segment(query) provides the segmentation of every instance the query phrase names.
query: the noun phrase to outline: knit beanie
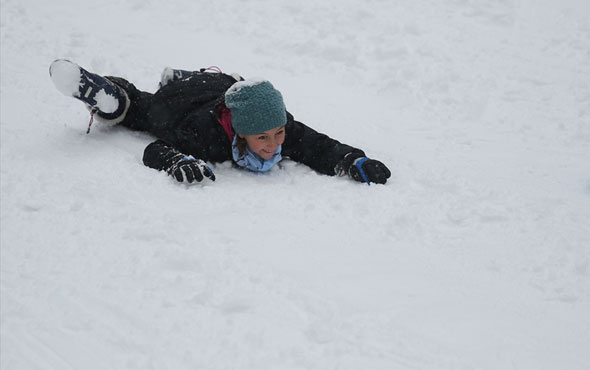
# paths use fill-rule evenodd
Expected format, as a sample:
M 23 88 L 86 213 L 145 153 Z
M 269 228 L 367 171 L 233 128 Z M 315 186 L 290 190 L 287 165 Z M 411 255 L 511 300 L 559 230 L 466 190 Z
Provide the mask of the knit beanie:
M 272 84 L 266 80 L 252 80 L 237 82 L 228 89 L 225 95 L 225 100 L 226 106 L 231 110 L 231 119 L 232 125 L 236 133 L 244 135 L 253 135 L 285 125 L 287 120 L 285 106 L 280 92 L 274 88 Z

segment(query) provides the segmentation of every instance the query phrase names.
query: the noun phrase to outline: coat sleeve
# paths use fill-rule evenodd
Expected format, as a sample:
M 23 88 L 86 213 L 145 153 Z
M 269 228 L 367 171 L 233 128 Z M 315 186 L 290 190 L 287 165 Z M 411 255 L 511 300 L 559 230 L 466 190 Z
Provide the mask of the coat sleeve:
M 320 133 L 300 122 L 296 121 L 290 113 L 287 113 L 286 136 L 283 145 L 282 155 L 295 161 L 306 165 L 320 173 L 332 176 L 337 174 L 339 166 L 347 154 L 353 153 L 357 156 L 365 156 L 364 152 L 359 149 L 339 142 L 322 133 Z
M 175 163 L 176 163 L 179 157 L 184 157 L 184 155 L 171 145 L 162 140 L 157 140 L 146 147 L 144 151 L 143 162 L 146 166 L 160 171 L 163 170 L 167 170 Z

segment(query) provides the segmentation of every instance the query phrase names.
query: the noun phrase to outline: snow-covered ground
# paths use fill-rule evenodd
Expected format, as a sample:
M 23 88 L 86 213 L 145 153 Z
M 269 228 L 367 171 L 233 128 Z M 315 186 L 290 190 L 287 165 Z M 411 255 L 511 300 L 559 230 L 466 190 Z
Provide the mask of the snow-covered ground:
M 409 1 L 347 0 L 157 1 L 1 0 L 1 369 L 387 369 L 587 369 L 590 363 L 590 5 L 586 0 Z M 143 90 L 155 91 L 163 67 L 190 69 L 217 65 L 225 71 L 270 79 L 283 93 L 288 109 L 300 120 L 387 163 L 394 175 L 386 186 L 367 185 L 321 175 L 290 161 L 265 176 L 236 170 L 227 163 L 214 166 L 217 181 L 186 187 L 140 163 L 144 147 L 153 140 L 149 135 L 96 124 L 89 135 L 85 134 L 89 117 L 82 104 L 57 92 L 49 77 L 47 68 L 54 58 L 68 58 L 97 73 L 125 76 Z

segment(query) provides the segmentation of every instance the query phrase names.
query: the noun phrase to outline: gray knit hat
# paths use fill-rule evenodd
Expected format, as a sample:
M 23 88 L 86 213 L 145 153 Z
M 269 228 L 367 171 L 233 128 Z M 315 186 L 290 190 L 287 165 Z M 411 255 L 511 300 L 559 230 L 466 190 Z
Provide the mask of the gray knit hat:
M 265 80 L 238 81 L 228 89 L 225 95 L 226 106 L 230 109 L 232 125 L 236 133 L 244 135 L 254 135 L 286 124 L 286 109 L 280 92 L 274 88 L 270 82 Z

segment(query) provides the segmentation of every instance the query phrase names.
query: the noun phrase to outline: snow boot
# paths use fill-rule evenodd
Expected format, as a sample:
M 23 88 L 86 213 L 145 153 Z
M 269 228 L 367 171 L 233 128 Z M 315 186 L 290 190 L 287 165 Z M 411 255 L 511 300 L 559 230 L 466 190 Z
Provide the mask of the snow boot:
M 104 123 L 117 124 L 123 120 L 130 104 L 130 100 L 124 90 L 107 78 L 89 72 L 68 60 L 62 59 L 58 59 L 51 64 L 49 70 L 50 76 L 57 89 L 65 95 L 73 97 L 85 103 L 91 112 L 96 112 L 98 120 Z
M 184 70 L 177 69 L 173 69 L 167 66 L 162 72 L 160 81 L 159 86 L 160 88 L 166 85 L 170 82 L 186 78 L 193 74 L 193 72 Z

